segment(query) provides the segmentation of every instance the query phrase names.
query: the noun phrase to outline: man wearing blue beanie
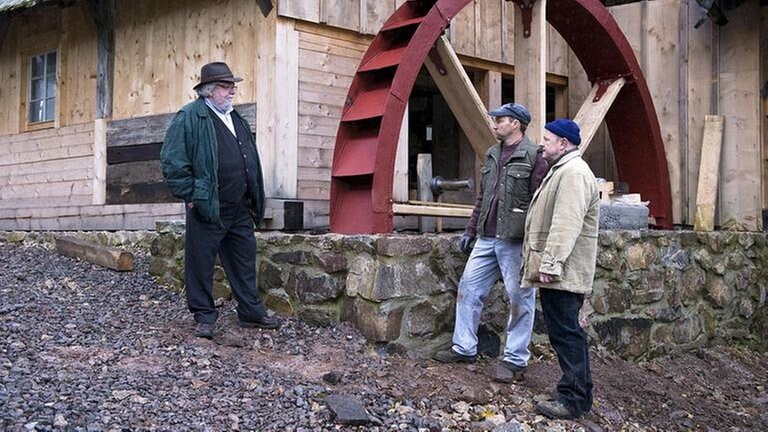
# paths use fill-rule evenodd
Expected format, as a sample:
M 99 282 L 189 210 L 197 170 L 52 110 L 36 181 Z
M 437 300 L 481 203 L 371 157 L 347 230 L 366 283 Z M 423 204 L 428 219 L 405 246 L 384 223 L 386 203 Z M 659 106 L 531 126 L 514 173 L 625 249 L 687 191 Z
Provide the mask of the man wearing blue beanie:
M 436 353 L 434 358 L 442 363 L 473 362 L 477 354 L 477 334 L 484 301 L 492 287 L 501 276 L 510 304 L 504 351 L 493 371 L 493 379 L 507 383 L 522 379 L 530 357 L 529 346 L 535 311 L 535 290 L 520 289 L 519 280 L 525 217 L 532 196 L 549 168 L 538 147 L 524 135 L 532 116 L 525 107 L 516 103 L 508 103 L 488 113 L 494 120 L 494 131 L 498 142 L 487 151 L 482 169 L 482 180 L 473 212 L 460 241 L 460 249 L 470 255 L 460 281 L 457 295 L 456 316 L 452 347 Z
M 578 147 L 581 142 L 579 125 L 568 119 L 559 119 L 547 124 L 540 144 L 544 157 L 550 164 L 550 170 L 532 199 L 525 225 L 525 238 L 523 244 L 523 287 L 539 288 L 542 311 L 551 343 L 556 352 L 563 375 L 557 385 L 557 400 L 538 402 L 537 409 L 550 418 L 576 418 L 591 410 L 593 385 L 589 362 L 589 347 L 587 337 L 579 322 L 579 312 L 586 294 L 591 291 L 595 272 L 599 214 L 599 201 L 597 184 L 594 175 L 581 156 Z

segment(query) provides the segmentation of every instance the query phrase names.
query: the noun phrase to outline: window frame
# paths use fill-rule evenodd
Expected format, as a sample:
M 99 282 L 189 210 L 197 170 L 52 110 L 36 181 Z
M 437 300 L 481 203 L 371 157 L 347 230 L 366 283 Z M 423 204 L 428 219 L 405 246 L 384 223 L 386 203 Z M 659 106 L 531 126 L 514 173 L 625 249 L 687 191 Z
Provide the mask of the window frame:
M 25 123 L 28 130 L 53 126 L 56 120 L 59 107 L 59 83 L 58 83 L 60 55 L 57 48 L 51 48 L 37 53 L 27 55 L 25 61 L 27 70 L 26 77 L 26 96 L 25 94 L 26 107 L 24 115 Z M 33 121 L 31 113 L 33 103 L 43 101 L 43 110 L 42 119 Z M 34 82 L 37 80 L 43 80 L 42 95 L 36 99 L 33 99 L 33 94 Z M 42 74 L 38 76 L 33 76 L 33 61 L 41 57 L 43 61 L 42 68 Z M 53 64 L 53 71 L 49 73 L 49 58 L 52 53 L 55 56 Z M 53 96 L 48 96 L 48 88 L 51 79 L 53 82 Z M 51 100 L 53 105 L 52 113 L 49 112 Z

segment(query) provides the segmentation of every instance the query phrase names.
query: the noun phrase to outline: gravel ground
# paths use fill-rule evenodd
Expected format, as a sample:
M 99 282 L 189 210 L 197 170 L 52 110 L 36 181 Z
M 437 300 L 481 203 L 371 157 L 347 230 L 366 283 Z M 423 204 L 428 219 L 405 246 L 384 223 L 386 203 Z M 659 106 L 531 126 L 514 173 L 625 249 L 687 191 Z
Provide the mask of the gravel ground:
M 0 243 L 0 430 L 124 431 L 129 430 L 252 430 L 263 431 L 400 430 L 540 431 L 665 430 L 764 430 L 768 425 L 765 391 L 768 363 L 765 356 L 751 351 L 718 349 L 637 366 L 598 351 L 592 359 L 596 382 L 596 402 L 594 412 L 579 421 L 550 421 L 534 413 L 534 403 L 559 376 L 556 363 L 546 349 L 538 346 L 526 385 L 496 385 L 485 375 L 489 360 L 475 365 L 445 365 L 388 354 L 378 346 L 369 343 L 351 326 L 313 327 L 295 319 L 282 317 L 284 324 L 279 331 L 239 330 L 232 304 L 223 304 L 215 341 L 194 338 L 192 321 L 182 296 L 163 289 L 147 274 L 147 259 L 138 251 L 135 271 L 120 273 L 62 256 L 42 248 Z M 351 396 L 361 402 L 373 419 L 367 426 L 339 426 L 325 400 L 331 394 Z

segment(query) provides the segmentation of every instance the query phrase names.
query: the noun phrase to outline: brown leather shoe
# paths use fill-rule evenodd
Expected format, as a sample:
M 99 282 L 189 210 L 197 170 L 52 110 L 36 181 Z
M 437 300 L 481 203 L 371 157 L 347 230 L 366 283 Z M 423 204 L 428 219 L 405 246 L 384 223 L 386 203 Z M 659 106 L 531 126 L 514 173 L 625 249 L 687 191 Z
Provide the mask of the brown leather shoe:
M 272 329 L 276 329 L 280 327 L 280 322 L 274 317 L 265 315 L 255 319 L 248 319 L 248 320 L 240 318 L 239 321 L 239 326 L 243 328 L 253 328 Z

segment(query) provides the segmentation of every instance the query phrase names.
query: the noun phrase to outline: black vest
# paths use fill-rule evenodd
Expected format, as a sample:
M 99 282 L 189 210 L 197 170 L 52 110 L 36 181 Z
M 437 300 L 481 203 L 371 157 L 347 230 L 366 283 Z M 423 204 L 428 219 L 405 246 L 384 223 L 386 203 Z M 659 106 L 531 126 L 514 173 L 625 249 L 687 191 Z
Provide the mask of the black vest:
M 247 193 L 250 197 L 248 186 L 254 174 L 256 157 L 255 150 L 248 144 L 247 131 L 238 121 L 233 121 L 237 137 L 234 136 L 226 125 L 212 109 L 208 107 L 212 119 L 217 141 L 219 162 L 218 167 L 219 199 L 221 203 L 239 203 Z

